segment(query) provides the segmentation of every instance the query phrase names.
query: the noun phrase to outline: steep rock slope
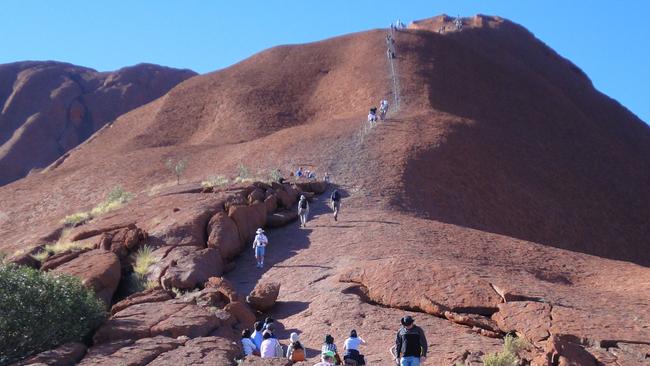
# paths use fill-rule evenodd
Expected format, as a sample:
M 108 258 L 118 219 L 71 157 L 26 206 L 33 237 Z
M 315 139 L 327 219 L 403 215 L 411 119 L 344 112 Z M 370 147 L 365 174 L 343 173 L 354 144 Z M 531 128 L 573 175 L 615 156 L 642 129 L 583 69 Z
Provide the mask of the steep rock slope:
M 97 130 L 121 114 L 154 100 L 182 81 L 195 75 L 192 71 L 175 69 L 149 64 L 142 64 L 110 72 L 101 73 L 91 69 L 59 62 L 19 62 L 0 65 L 0 161 L 0 184 L 5 184 L 24 177 L 33 169 L 44 168 L 59 157 L 82 142 Z

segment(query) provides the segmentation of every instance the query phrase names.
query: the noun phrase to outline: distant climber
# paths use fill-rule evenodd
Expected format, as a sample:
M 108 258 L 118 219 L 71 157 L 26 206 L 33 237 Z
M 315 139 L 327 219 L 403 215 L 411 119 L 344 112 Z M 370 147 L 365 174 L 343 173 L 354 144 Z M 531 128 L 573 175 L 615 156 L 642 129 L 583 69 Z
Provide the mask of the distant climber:
M 333 211 L 334 219 L 336 222 L 340 210 L 341 204 L 341 195 L 338 190 L 334 190 L 331 195 L 331 198 L 330 196 Z
M 260 353 L 262 358 L 278 358 L 283 356 L 283 350 L 282 346 L 277 339 L 272 337 L 270 332 L 265 331 L 263 335 L 264 340 L 263 340 Z
M 264 263 L 265 249 L 268 243 L 268 240 L 262 228 L 257 228 L 256 234 L 253 245 L 253 248 L 255 252 L 255 257 L 257 261 L 257 268 L 263 268 Z
M 311 180 L 314 180 L 316 178 L 316 174 L 315 171 L 309 171 L 308 175 L 307 173 L 307 178 Z
M 300 218 L 301 226 L 302 227 L 306 227 L 307 220 L 309 212 L 309 204 L 305 196 L 301 194 L 300 199 L 298 205 L 298 214 Z
M 327 352 L 332 352 L 334 355 L 335 362 L 336 366 L 341 364 L 341 360 L 337 350 L 337 348 L 334 342 L 334 337 L 329 334 L 328 333 L 325 337 L 324 343 L 321 349 L 322 353 L 324 354 Z
M 462 18 L 459 16 L 458 15 L 454 21 L 455 26 L 457 30 L 461 30 L 463 26 Z
M 331 178 L 328 172 L 326 172 L 324 176 L 324 181 L 329 184 L 331 180 Z
M 371 122 L 369 123 L 374 124 L 377 120 L 377 114 L 376 116 L 377 108 L 375 107 L 371 107 L 373 108 L 370 108 L 368 116 L 368 122 Z
M 379 117 L 381 121 L 385 120 L 386 114 L 387 116 L 388 106 L 388 102 L 386 99 L 382 99 L 380 103 Z
M 287 349 L 286 358 L 294 362 L 305 361 L 306 357 L 305 356 L 305 350 L 301 343 L 300 343 L 298 334 L 295 332 L 290 333 L 290 343 Z
M 246 357 L 247 356 L 251 356 L 256 349 L 257 351 L 257 347 L 254 342 L 251 338 L 251 332 L 248 328 L 242 331 L 242 333 L 241 342 L 243 351 Z
M 344 347 L 345 353 L 343 359 L 345 360 L 343 361 L 352 360 L 358 365 L 365 365 L 365 359 L 363 355 L 359 352 L 359 346 L 367 343 L 362 338 L 358 336 L 356 330 L 351 330 L 350 337 L 346 339 L 344 343 Z
M 299 178 L 303 176 L 303 172 L 302 167 L 299 167 L 297 171 L 296 170 L 295 175 L 298 179 Z
M 398 361 L 400 366 L 418 366 L 426 360 L 428 344 L 423 330 L 414 324 L 414 319 L 410 316 L 406 316 L 401 319 L 401 326 L 397 333 L 395 344 L 395 360 Z

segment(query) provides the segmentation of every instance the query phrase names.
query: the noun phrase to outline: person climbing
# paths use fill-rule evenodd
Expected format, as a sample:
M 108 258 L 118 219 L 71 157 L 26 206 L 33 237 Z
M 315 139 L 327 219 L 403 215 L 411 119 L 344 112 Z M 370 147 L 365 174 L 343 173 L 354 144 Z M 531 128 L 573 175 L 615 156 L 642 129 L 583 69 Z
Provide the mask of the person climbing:
M 388 102 L 386 99 L 382 99 L 380 103 L 380 120 L 384 121 L 387 114 L 388 108 Z
M 258 321 L 254 323 L 254 330 L 251 336 L 251 338 L 256 347 L 257 350 L 259 350 L 261 346 L 261 344 L 263 340 L 263 332 L 264 324 L 260 321 Z
M 306 227 L 307 220 L 309 212 L 309 204 L 305 196 L 301 194 L 300 199 L 298 205 L 298 214 L 300 218 L 301 227 Z
M 330 199 L 331 199 L 334 218 L 335 222 L 336 221 L 340 210 L 341 204 L 341 195 L 338 190 L 335 189 L 332 193 Z
M 363 355 L 359 351 L 359 346 L 366 343 L 363 339 L 358 336 L 356 330 L 351 330 L 350 335 L 344 342 L 344 348 L 345 352 L 342 360 L 350 359 L 354 361 L 358 365 L 365 365 L 365 359 Z
M 321 354 L 321 362 L 318 363 L 313 366 L 329 366 L 338 365 L 341 363 L 336 363 L 335 356 L 334 352 L 330 351 L 326 351 Z
M 256 234 L 253 245 L 253 248 L 255 252 L 255 257 L 257 261 L 257 268 L 263 268 L 264 263 L 265 249 L 268 244 L 268 240 L 262 228 L 257 228 Z
M 376 114 L 376 108 L 371 108 L 368 115 L 368 122 L 372 125 L 375 121 L 376 123 L 377 118 L 375 112 Z
M 283 349 L 282 346 L 277 339 L 272 337 L 270 332 L 265 331 L 263 335 L 263 341 L 261 347 L 260 354 L 262 358 L 275 358 L 282 357 L 283 353 Z
M 425 361 L 428 347 L 427 341 L 423 330 L 414 324 L 414 319 L 410 316 L 406 316 L 401 319 L 401 326 L 397 333 L 395 344 L 395 360 L 400 362 L 399 366 L 418 366 Z
M 341 360 L 339 355 L 338 354 L 337 348 L 334 342 L 334 337 L 329 334 L 325 335 L 325 340 L 321 350 L 324 355 L 327 352 L 331 352 L 334 354 L 335 362 L 336 366 L 341 364 Z
M 246 329 L 242 331 L 242 335 L 241 340 L 242 346 L 245 356 L 249 356 L 253 355 L 254 351 L 258 349 L 254 342 L 251 338 L 251 331 L 248 329 Z
M 264 331 L 269 332 L 272 338 L 277 338 L 275 334 L 276 325 L 275 320 L 270 317 L 266 317 L 264 322 L 264 326 L 263 327 Z
M 316 174 L 315 171 L 310 171 L 308 175 L 307 176 L 308 179 L 313 180 L 316 178 Z
M 290 344 L 287 349 L 286 358 L 294 362 L 305 361 L 305 351 L 299 340 L 299 335 L 295 332 L 290 333 Z
M 326 183 L 330 183 L 331 178 L 328 172 L 326 172 L 324 176 L 324 180 Z
M 299 167 L 297 171 L 296 170 L 295 175 L 298 179 L 299 178 L 303 176 L 303 172 L 302 167 Z

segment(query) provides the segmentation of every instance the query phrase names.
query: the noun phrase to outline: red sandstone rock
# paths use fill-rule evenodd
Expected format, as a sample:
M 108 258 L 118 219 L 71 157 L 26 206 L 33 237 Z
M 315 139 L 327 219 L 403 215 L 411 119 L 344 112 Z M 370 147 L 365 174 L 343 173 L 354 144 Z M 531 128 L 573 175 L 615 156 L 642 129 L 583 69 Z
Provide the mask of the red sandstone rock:
M 40 353 L 25 360 L 17 363 L 14 365 L 24 365 L 43 364 L 51 366 L 72 366 L 77 364 L 82 359 L 86 352 L 86 346 L 80 343 L 67 343 L 54 349 Z
M 226 279 L 221 277 L 211 277 L 205 284 L 205 288 L 207 289 L 211 288 L 216 290 L 223 294 L 226 299 L 230 302 L 240 301 L 244 301 L 243 297 L 239 294 L 232 283 Z
M 239 325 L 239 329 L 250 328 L 256 320 L 255 314 L 253 312 L 247 304 L 242 302 L 231 302 L 224 307 L 224 310 L 230 313 L 237 321 Z
M 160 279 L 163 288 L 169 289 L 173 288 L 184 289 L 192 289 L 204 283 L 211 277 L 221 275 L 223 271 L 223 263 L 218 250 L 213 248 L 198 250 L 192 247 L 179 247 L 172 250 L 167 256 L 164 261 L 168 265 Z
M 211 218 L 208 224 L 208 235 L 207 246 L 218 249 L 221 256 L 224 262 L 228 261 L 233 258 L 241 252 L 244 245 L 240 238 L 237 226 L 233 220 L 224 212 L 219 212 Z
M 187 305 L 183 309 L 158 323 L 151 328 L 151 335 L 154 336 L 160 335 L 175 338 L 181 336 L 185 336 L 193 338 L 209 335 L 215 329 L 219 326 L 219 322 L 215 315 L 200 307 L 195 305 Z
M 266 207 L 267 215 L 276 211 L 278 207 L 278 203 L 277 198 L 275 194 L 274 194 L 267 196 L 264 201 Z
M 551 308 L 549 304 L 536 302 L 510 302 L 497 305 L 500 310 L 491 317 L 503 332 L 517 332 L 530 342 L 535 343 L 545 340 L 549 337 L 549 331 L 551 324 L 550 312 Z
M 544 353 L 537 356 L 533 362 L 533 364 L 543 366 L 552 366 L 556 365 L 561 366 L 597 366 L 596 358 L 579 345 L 565 340 L 553 335 L 548 340 L 544 348 Z
M 296 211 L 292 210 L 286 210 L 284 211 L 276 212 L 268 215 L 266 221 L 267 227 L 271 228 L 275 228 L 284 226 L 298 219 L 298 215 Z
M 113 315 L 120 311 L 125 309 L 133 305 L 142 303 L 159 302 L 170 300 L 173 299 L 169 292 L 161 289 L 150 289 L 144 291 L 133 294 L 115 304 L 111 308 L 111 314 Z
M 243 243 L 250 243 L 254 237 L 256 229 L 264 226 L 266 222 L 266 207 L 264 203 L 256 203 L 250 206 L 231 206 L 228 213 L 228 216 L 233 219 L 237 226 L 240 238 Z
M 241 353 L 241 348 L 237 343 L 227 339 L 219 337 L 202 337 L 188 340 L 184 346 L 162 354 L 147 365 L 152 366 L 169 366 L 192 365 L 204 365 L 208 366 L 219 365 L 234 365 L 234 358 Z
M 185 341 L 167 337 L 159 336 L 151 338 L 145 338 L 120 344 L 118 342 L 118 347 L 108 347 L 104 345 L 92 348 L 88 356 L 83 359 L 79 366 L 106 365 L 146 365 L 160 355 L 164 353 L 175 349 L 182 346 Z
M 247 296 L 246 300 L 252 307 L 261 312 L 265 312 L 271 309 L 275 303 L 278 297 L 280 290 L 280 282 L 263 282 L 257 284 L 251 293 Z
M 113 252 L 122 260 L 128 256 L 130 252 L 136 249 L 139 245 L 142 242 L 147 238 L 147 234 L 135 225 L 131 225 L 128 227 L 111 232 L 106 232 L 102 234 L 98 245 L 100 249 L 108 250 Z
M 120 262 L 115 254 L 100 249 L 96 249 L 81 254 L 74 259 L 55 268 L 52 272 L 64 273 L 76 276 L 81 278 L 84 285 L 94 290 L 97 296 L 104 301 L 107 305 L 111 305 L 111 300 L 119 282 L 121 276 L 120 267 Z
M 91 249 L 83 249 L 81 250 L 74 250 L 56 254 L 49 257 L 42 264 L 40 268 L 41 271 L 48 271 L 56 268 L 63 264 L 72 260 L 76 258 L 80 255 L 90 250 Z
M 469 326 L 474 327 L 491 332 L 498 336 L 502 331 L 499 327 L 496 322 L 495 322 L 489 318 L 480 315 L 472 314 L 462 314 L 456 313 L 449 311 L 445 311 L 444 314 L 445 318 L 455 323 Z

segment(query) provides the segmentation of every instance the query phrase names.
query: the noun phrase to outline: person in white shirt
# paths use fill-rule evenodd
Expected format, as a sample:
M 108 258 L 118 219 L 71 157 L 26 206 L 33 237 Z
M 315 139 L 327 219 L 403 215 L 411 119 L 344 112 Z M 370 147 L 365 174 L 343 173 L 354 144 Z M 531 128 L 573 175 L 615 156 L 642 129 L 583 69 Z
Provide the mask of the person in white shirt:
M 257 348 L 257 347 L 251 338 L 251 331 L 248 329 L 246 329 L 242 331 L 242 336 L 241 341 L 243 350 L 245 355 L 250 357 L 253 353 Z
M 359 346 L 362 344 L 366 344 L 366 343 L 362 338 L 358 337 L 356 330 L 352 329 L 354 330 L 351 330 L 350 337 L 347 338 L 344 343 L 344 350 L 356 350 L 358 351 Z
M 255 257 L 257 261 L 257 268 L 263 268 L 264 263 L 265 249 L 268 244 L 268 240 L 262 228 L 257 228 L 256 234 L 253 245 L 253 248 L 255 252 Z

